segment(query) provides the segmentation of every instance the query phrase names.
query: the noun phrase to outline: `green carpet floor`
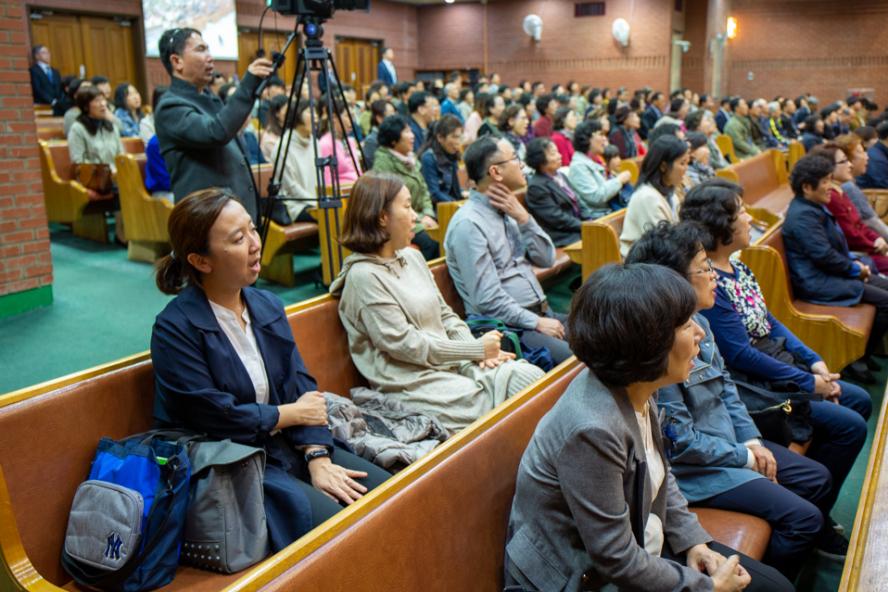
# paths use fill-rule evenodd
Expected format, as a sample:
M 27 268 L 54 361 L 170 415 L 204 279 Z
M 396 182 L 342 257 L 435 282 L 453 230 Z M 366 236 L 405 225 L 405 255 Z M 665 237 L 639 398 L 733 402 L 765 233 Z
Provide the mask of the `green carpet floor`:
M 111 245 L 101 245 L 74 237 L 65 229 L 53 227 L 51 236 L 54 273 L 52 306 L 0 320 L 0 394 L 61 376 L 147 350 L 154 318 L 171 298 L 156 290 L 151 265 L 129 261 L 123 248 Z M 866 385 L 873 399 L 874 411 L 869 423 L 869 438 L 843 488 L 832 514 L 835 520 L 846 527 L 846 535 L 850 535 L 868 459 L 868 453 L 888 377 L 888 362 L 883 361 L 877 385 Z M 326 292 L 315 282 L 320 270 L 318 248 L 295 256 L 296 287 L 286 288 L 260 280 L 258 286 L 273 291 L 288 305 Z M 829 592 L 837 590 L 843 564 L 813 556 L 797 583 L 800 591 Z M 577 267 L 545 287 L 554 310 L 567 312 L 572 294 L 571 285 L 580 275 Z

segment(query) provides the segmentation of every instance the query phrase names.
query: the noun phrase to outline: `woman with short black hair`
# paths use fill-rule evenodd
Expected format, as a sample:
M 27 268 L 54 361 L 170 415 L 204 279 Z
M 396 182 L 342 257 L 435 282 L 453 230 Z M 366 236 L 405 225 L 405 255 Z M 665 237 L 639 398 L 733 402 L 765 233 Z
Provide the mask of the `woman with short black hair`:
M 140 123 L 144 115 L 142 111 L 142 98 L 137 88 L 126 81 L 116 86 L 114 97 L 115 115 L 120 124 L 120 135 L 123 137 L 139 137 Z
M 764 439 L 749 413 L 726 367 L 704 313 L 712 308 L 716 300 L 716 276 L 704 247 L 706 231 L 694 222 L 671 223 L 662 221 L 634 243 L 626 259 L 627 263 L 648 263 L 668 266 L 687 280 L 696 292 L 697 312 L 693 318 L 705 332 L 690 378 L 685 382 L 660 388 L 656 402 L 664 414 L 662 428 L 671 468 L 685 497 L 693 504 L 755 515 L 768 521 L 773 528 L 764 561 L 793 580 L 815 543 L 832 553 L 843 554 L 848 542 L 837 536 L 828 519 L 833 500 L 829 470 L 817 461 L 795 454 L 784 446 Z
M 586 367 L 539 422 L 520 462 L 508 528 L 504 562 L 506 588 L 528 591 L 626 589 L 660 592 L 683 590 L 738 591 L 747 587 L 754 572 L 753 588 L 774 591 L 793 589 L 780 574 L 748 558 L 724 557 L 735 552 L 714 542 L 687 507 L 665 457 L 654 397 L 657 389 L 688 380 L 704 332 L 692 319 L 697 299 L 688 282 L 672 270 L 656 264 L 608 265 L 595 272 L 575 294 L 569 320 L 570 347 Z
M 601 217 L 611 211 L 609 202 L 619 195 L 622 186 L 630 181 L 632 175 L 627 171 L 619 174 L 614 178 L 608 179 L 603 154 L 608 142 L 601 124 L 598 120 L 587 120 L 577 127 L 574 134 L 573 144 L 575 151 L 569 168 L 568 179 L 577 196 L 591 212 L 593 218 Z
M 436 214 L 430 193 L 416 156 L 413 152 L 414 136 L 406 117 L 394 115 L 385 118 L 379 127 L 378 134 L 379 148 L 375 154 L 373 170 L 378 173 L 389 173 L 400 178 L 407 188 L 411 196 L 412 207 L 419 217 L 414 230 L 413 244 L 418 245 L 427 261 L 440 256 L 438 244 L 428 235 L 427 230 L 437 228 Z
M 528 144 L 526 165 L 535 171 L 530 178 L 525 199 L 527 208 L 542 228 L 551 238 L 556 247 L 566 246 L 581 239 L 581 226 L 583 220 L 591 219 L 592 213 L 578 198 L 568 182 L 559 172 L 561 165 L 561 156 L 554 142 L 547 138 L 535 138 Z
M 626 104 L 617 108 L 614 116 L 615 124 L 609 135 L 609 142 L 618 148 L 621 158 L 645 157 L 647 150 L 638 131 L 641 126 L 641 120 L 638 112 L 633 110 Z
M 550 138 L 555 144 L 562 158 L 562 166 L 569 166 L 575 151 L 572 142 L 578 122 L 576 113 L 572 108 L 565 106 L 557 109 L 553 118 L 553 132 Z
M 339 316 L 347 332 L 353 361 L 372 389 L 398 400 L 406 409 L 435 416 L 451 433 L 465 427 L 503 401 L 542 376 L 542 371 L 524 361 L 514 361 L 514 355 L 500 350 L 501 333 L 493 330 L 476 339 L 467 326 L 446 304 L 426 263 L 418 252 L 410 247 L 416 217 L 407 188 L 398 176 L 372 172 L 363 176 L 354 186 L 346 212 L 340 242 L 353 253 L 344 261 L 340 274 L 331 285 L 330 292 L 340 299 Z
M 463 129 L 463 124 L 458 118 L 452 115 L 444 115 L 431 126 L 425 145 L 421 149 L 421 170 L 432 199 L 433 204 L 445 201 L 457 201 L 463 199 L 460 185 L 458 172 Z
M 116 171 L 115 156 L 124 152 L 119 132 L 110 119 L 106 101 L 101 91 L 96 86 L 81 86 L 75 97 L 76 105 L 80 112 L 67 135 L 71 164 L 106 164 Z
M 621 244 L 621 254 L 625 257 L 633 243 L 650 227 L 655 226 L 660 220 L 677 221 L 680 204 L 675 194 L 682 183 L 688 168 L 690 157 L 688 143 L 673 135 L 665 135 L 656 139 L 650 146 L 650 150 L 643 160 L 636 189 L 629 202 L 620 238 Z

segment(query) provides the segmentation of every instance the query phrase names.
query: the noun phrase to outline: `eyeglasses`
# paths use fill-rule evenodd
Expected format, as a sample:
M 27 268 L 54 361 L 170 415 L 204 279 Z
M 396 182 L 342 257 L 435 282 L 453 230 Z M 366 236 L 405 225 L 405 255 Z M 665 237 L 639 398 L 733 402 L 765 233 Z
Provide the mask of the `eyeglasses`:
M 712 261 L 708 257 L 705 262 L 706 266 L 703 269 L 691 271 L 688 272 L 688 275 L 693 277 L 698 276 L 712 275 L 716 272 L 712 266 Z
M 491 166 L 496 166 L 508 163 L 513 161 L 520 162 L 520 159 L 517 153 L 510 158 L 504 160 L 491 163 Z

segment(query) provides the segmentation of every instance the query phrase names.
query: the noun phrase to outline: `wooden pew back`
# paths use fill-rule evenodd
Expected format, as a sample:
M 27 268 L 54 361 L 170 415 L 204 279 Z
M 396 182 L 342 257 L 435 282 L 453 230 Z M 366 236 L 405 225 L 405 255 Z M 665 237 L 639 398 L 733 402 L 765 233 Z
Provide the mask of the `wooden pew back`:
M 117 155 L 116 160 L 120 207 L 124 222 L 128 241 L 128 255 L 130 259 L 151 262 L 169 251 L 168 221 L 174 205 L 167 200 L 154 198 L 146 190 L 144 177 L 145 159 L 137 158 L 132 154 L 126 153 Z
M 582 263 L 582 276 L 584 280 L 595 271 L 606 264 L 622 262 L 619 237 L 622 231 L 626 210 L 622 209 L 595 220 L 583 222 L 581 232 L 583 248 Z

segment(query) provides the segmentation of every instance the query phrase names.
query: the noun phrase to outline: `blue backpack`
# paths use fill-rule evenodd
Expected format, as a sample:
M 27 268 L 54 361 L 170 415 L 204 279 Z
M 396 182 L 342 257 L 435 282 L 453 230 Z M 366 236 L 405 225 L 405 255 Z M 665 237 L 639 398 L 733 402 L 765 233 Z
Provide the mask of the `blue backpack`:
M 177 568 L 189 494 L 190 466 L 187 444 L 194 436 L 173 432 L 151 431 L 118 441 L 107 438 L 101 439 L 87 480 L 78 487 L 72 504 L 61 560 L 63 566 L 76 582 L 87 587 L 125 592 L 138 592 L 164 586 L 173 580 Z

